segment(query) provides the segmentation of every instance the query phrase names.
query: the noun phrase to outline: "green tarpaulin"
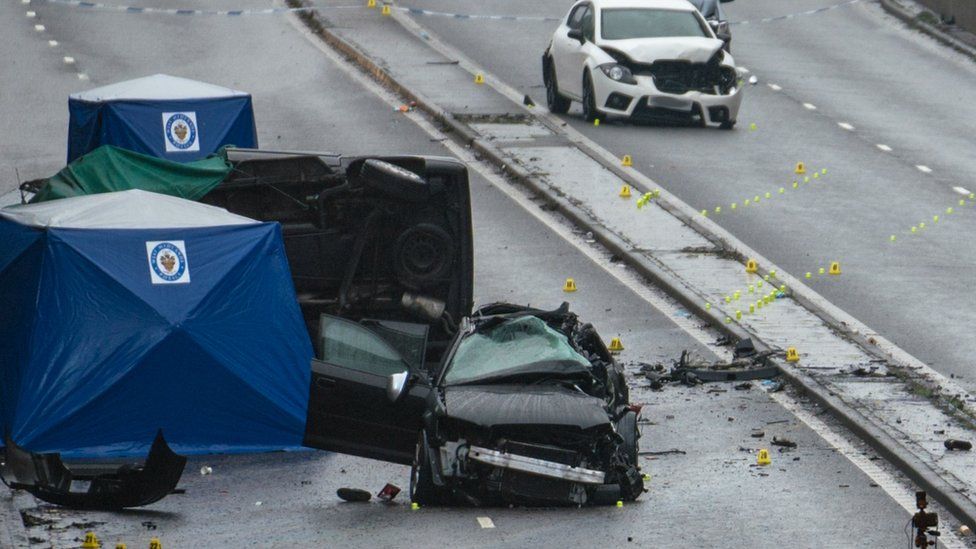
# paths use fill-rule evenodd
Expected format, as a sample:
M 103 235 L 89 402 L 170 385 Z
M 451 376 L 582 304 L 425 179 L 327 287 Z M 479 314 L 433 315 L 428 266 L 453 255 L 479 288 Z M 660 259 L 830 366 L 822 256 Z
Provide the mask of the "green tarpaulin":
M 222 153 L 190 163 L 178 163 L 112 146 L 104 145 L 73 161 L 56 175 L 48 179 L 30 202 L 34 203 L 75 196 L 136 189 L 175 196 L 190 200 L 198 200 L 223 181 L 232 168 Z

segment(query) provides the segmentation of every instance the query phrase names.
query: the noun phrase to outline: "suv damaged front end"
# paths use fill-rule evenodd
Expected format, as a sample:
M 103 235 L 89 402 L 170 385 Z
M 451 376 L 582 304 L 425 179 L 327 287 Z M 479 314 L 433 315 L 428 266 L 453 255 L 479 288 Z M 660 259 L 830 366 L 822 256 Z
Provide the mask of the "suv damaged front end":
M 669 40 L 648 40 L 641 43 L 622 41 L 612 45 L 601 45 L 601 52 L 607 57 L 594 81 L 596 96 L 605 100 L 600 108 L 610 114 L 625 115 L 637 121 L 659 121 L 697 119 L 702 125 L 717 124 L 727 128 L 734 126 L 742 100 L 738 73 L 731 55 L 724 50 L 722 41 L 710 38 L 674 38 Z
M 583 324 L 564 307 L 550 313 L 505 305 L 485 308 L 462 325 L 463 332 L 447 360 L 437 391 L 432 392 L 411 481 L 412 497 L 419 503 L 489 505 L 568 505 L 603 504 L 636 499 L 644 489 L 637 461 L 637 412 L 629 406 L 622 372 L 590 324 Z

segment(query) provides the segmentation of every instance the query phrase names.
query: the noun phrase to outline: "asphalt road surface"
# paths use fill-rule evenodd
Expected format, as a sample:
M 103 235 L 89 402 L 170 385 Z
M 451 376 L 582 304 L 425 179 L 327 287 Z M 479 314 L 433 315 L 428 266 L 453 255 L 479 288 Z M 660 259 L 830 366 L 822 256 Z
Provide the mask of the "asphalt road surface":
M 725 214 L 712 217 L 737 237 L 798 278 L 838 260 L 844 276 L 809 282 L 823 296 L 941 373 L 957 377 L 971 392 L 976 386 L 971 356 L 976 295 L 970 289 L 976 242 L 966 236 L 976 231 L 976 207 L 957 203 L 975 191 L 972 132 L 976 121 L 976 64 L 888 16 L 874 0 L 849 4 L 840 0 L 744 0 L 724 5 L 733 24 L 732 54 L 759 82 L 746 88 L 736 131 L 607 123 L 594 127 L 583 121 L 578 103 L 564 118 L 574 127 L 616 155 L 632 154 L 635 166 L 698 210 L 724 206 Z M 508 21 L 421 16 L 415 20 L 512 86 L 544 103 L 540 58 L 557 24 L 530 20 Z M 572 0 L 492 0 L 407 0 L 400 5 L 452 13 L 563 17 Z M 745 198 L 791 186 L 797 161 L 828 170 L 828 176 L 795 193 L 747 209 L 741 206 Z M 834 5 L 838 8 L 805 16 L 802 12 Z M 763 23 L 760 19 L 789 14 L 793 18 Z M 735 201 L 740 206 L 733 214 L 728 206 Z M 912 235 L 911 226 L 927 225 Z
M 650 391 L 635 376 L 633 399 L 646 404 L 643 449 L 687 452 L 645 458 L 645 470 L 652 475 L 648 494 L 621 509 L 411 509 L 403 495 L 392 504 L 342 504 L 334 495 L 337 488 L 348 485 L 378 491 L 386 481 L 407 487 L 408 468 L 319 452 L 194 457 L 181 484 L 185 490 L 145 509 L 119 513 L 82 513 L 42 506 L 24 493 L 0 495 L 0 525 L 38 547 L 74 547 L 89 528 L 110 544 L 119 539 L 136 548 L 158 535 L 166 547 L 285 546 L 540 546 L 591 547 L 595 545 L 773 547 L 895 546 L 906 541 L 903 530 L 909 515 L 852 462 L 757 388 L 739 392 L 725 385 Z M 17 180 L 50 175 L 64 164 L 68 92 L 159 72 L 195 78 L 252 92 L 262 147 L 331 150 L 352 154 L 387 153 L 449 154 L 445 147 L 352 79 L 325 56 L 284 16 L 227 17 L 139 15 L 6 0 L 0 4 L 0 31 L 5 49 L 0 61 L 0 116 L 7 130 L 0 132 L 0 191 L 13 191 Z M 476 249 L 476 298 L 480 304 L 501 299 L 546 307 L 568 298 L 561 290 L 563 278 L 573 276 L 582 288 L 568 299 L 583 318 L 593 322 L 605 337 L 620 335 L 628 347 L 622 357 L 634 370 L 638 361 L 664 361 L 689 348 L 710 357 L 710 351 L 674 323 L 682 315 L 655 309 L 609 273 L 618 267 L 599 265 L 580 252 L 578 239 L 565 239 L 484 178 L 472 172 Z M 593 137 L 641 142 L 632 152 L 645 164 L 651 157 L 664 159 L 675 191 L 712 193 L 787 170 L 794 156 L 764 130 L 793 105 L 787 96 L 769 93 L 764 103 L 751 99 L 742 120 L 758 120 L 759 133 L 611 126 Z M 855 168 L 833 158 L 838 184 L 792 212 L 794 221 L 843 200 L 839 192 L 853 193 Z M 528 62 L 535 66 L 545 34 L 527 34 L 523 56 L 511 56 L 511 71 L 525 69 L 525 85 L 534 86 Z M 776 435 L 797 441 L 799 449 L 774 454 L 771 467 L 755 467 L 755 451 Z M 736 158 L 720 181 L 708 181 L 721 166 L 688 161 L 709 144 L 722 144 L 707 157 Z M 484 29 L 477 41 L 504 49 L 521 27 Z M 268 7 L 260 1 L 207 4 L 212 9 Z M 845 148 L 824 133 L 817 151 L 842 153 Z M 828 124 L 799 111 L 806 128 L 826 133 Z M 736 46 L 747 53 L 752 37 L 737 27 Z M 877 167 L 891 173 L 900 165 L 880 155 Z M 521 2 L 496 2 L 499 9 L 518 10 Z M 196 8 L 199 4 L 190 0 L 165 6 Z M 495 527 L 483 528 L 476 518 L 489 516 Z M 213 467 L 212 476 L 196 473 L 203 464 Z M 923 194 L 938 196 L 934 179 Z M 853 274 L 837 291 L 860 280 Z M 750 153 L 769 146 L 770 156 Z

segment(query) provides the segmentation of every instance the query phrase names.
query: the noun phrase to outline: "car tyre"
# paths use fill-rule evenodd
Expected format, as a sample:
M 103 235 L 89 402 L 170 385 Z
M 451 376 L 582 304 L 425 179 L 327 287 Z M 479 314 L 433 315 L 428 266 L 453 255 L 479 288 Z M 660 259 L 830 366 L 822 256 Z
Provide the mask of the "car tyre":
M 549 58 L 544 67 L 544 82 L 546 89 L 546 97 L 548 110 L 552 113 L 557 114 L 565 114 L 569 109 L 571 104 L 571 100 L 561 95 L 559 91 L 553 61 Z
M 411 501 L 419 505 L 438 505 L 440 500 L 437 488 L 434 484 L 431 466 L 429 458 L 429 449 L 427 442 L 426 431 L 421 431 L 416 448 L 411 470 L 409 493 Z
M 582 102 L 584 119 L 588 122 L 592 122 L 600 117 L 601 113 L 597 108 L 595 94 L 593 88 L 592 78 L 588 70 L 583 75 L 583 93 Z
M 633 411 L 629 411 L 617 422 L 617 431 L 624 441 L 621 446 L 632 465 L 637 465 L 639 452 L 639 442 L 640 434 L 637 419 L 637 413 Z
M 429 199 L 430 187 L 425 179 L 418 174 L 396 165 L 382 160 L 370 158 L 364 161 L 358 173 L 367 188 L 391 197 L 412 202 L 423 202 Z

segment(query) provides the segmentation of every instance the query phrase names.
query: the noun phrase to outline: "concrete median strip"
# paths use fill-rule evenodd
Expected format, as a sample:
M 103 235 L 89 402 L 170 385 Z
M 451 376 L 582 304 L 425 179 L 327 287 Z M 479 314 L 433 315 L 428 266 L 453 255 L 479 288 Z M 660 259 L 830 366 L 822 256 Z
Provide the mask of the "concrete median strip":
M 443 44 L 404 13 L 394 10 L 392 17 L 352 12 L 330 13 L 328 21 L 319 12 L 300 12 L 305 22 L 320 38 L 386 87 L 412 101 L 453 132 L 456 138 L 519 182 L 651 282 L 665 290 L 697 316 L 733 338 L 751 337 L 760 350 L 798 348 L 800 362 L 775 361 L 787 378 L 832 413 L 965 523 L 976 524 L 976 504 L 969 498 L 971 469 L 964 460 L 947 458 L 942 442 L 948 435 L 963 439 L 974 422 L 973 398 L 956 385 L 860 323 L 766 259 L 635 168 L 621 166 L 621 160 L 540 107 L 523 106 L 524 96 L 449 46 Z M 736 321 L 736 305 L 723 301 L 730 288 L 744 288 L 761 280 L 775 270 L 776 282 L 789 288 L 789 296 Z M 655 197 L 639 209 L 617 196 L 626 184 L 639 196 L 653 191 Z M 745 258 L 755 259 L 760 269 L 755 273 L 745 273 Z M 474 74 L 484 74 L 485 85 L 473 85 Z M 385 49 L 385 38 L 397 42 L 396 50 Z M 308 7 L 299 0 L 288 0 L 291 7 Z M 439 63 L 440 57 L 457 63 Z M 460 94 L 456 86 L 469 86 Z

